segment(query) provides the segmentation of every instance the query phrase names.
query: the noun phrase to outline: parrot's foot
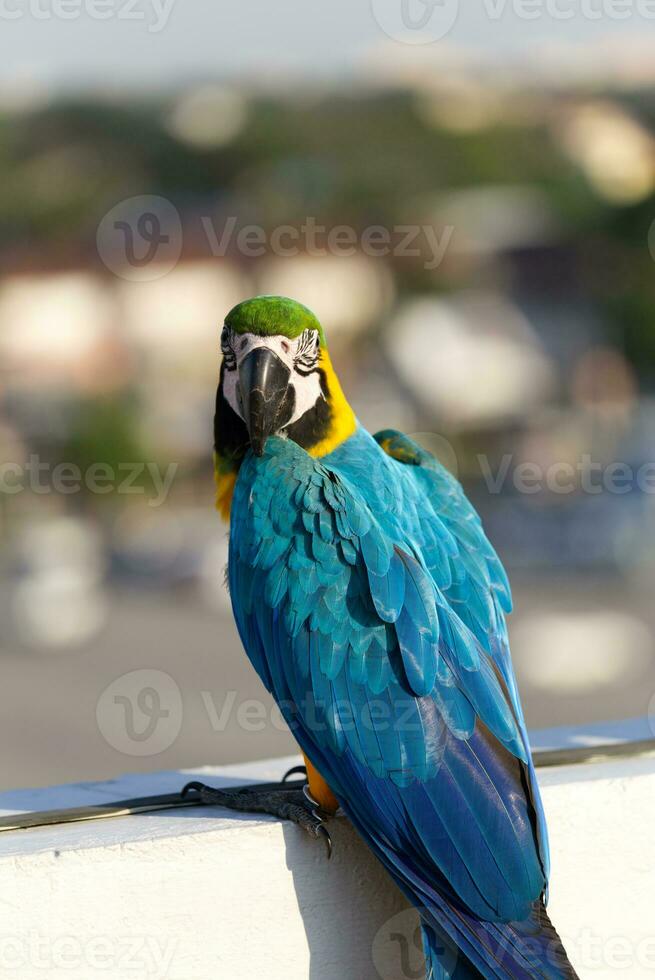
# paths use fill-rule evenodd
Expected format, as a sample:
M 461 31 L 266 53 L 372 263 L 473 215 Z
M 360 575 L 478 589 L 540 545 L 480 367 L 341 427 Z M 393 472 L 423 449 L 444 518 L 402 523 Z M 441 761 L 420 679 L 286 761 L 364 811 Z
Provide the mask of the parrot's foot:
M 294 823 L 315 839 L 323 838 L 326 844 L 328 860 L 332 854 L 332 840 L 325 822 L 326 815 L 310 794 L 307 784 L 298 780 L 286 782 L 288 776 L 299 771 L 304 771 L 303 767 L 298 767 L 286 774 L 285 778 L 281 783 L 236 787 L 214 788 L 197 781 L 189 782 L 183 789 L 181 795 L 186 797 L 193 793 L 198 795 L 199 801 L 207 805 L 216 805 L 244 813 L 263 813 Z

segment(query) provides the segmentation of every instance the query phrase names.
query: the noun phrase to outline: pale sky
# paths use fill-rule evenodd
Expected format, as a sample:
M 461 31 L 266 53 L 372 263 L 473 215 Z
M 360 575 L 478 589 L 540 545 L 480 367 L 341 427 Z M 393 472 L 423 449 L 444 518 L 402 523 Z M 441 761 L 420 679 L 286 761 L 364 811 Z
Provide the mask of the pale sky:
M 389 39 L 379 22 L 394 23 L 404 2 L 415 19 L 425 14 L 424 0 L 0 0 L 0 85 L 7 89 L 34 86 L 160 86 L 205 76 L 235 76 L 261 81 L 280 72 L 346 78 L 356 73 L 367 53 Z M 446 36 L 428 47 L 437 60 L 444 45 L 470 47 L 486 53 L 518 55 L 530 62 L 549 42 L 580 45 L 583 58 L 600 39 L 634 38 L 655 48 L 655 0 L 458 0 L 429 0 L 434 18 L 458 15 Z M 412 48 L 396 40 L 392 47 Z

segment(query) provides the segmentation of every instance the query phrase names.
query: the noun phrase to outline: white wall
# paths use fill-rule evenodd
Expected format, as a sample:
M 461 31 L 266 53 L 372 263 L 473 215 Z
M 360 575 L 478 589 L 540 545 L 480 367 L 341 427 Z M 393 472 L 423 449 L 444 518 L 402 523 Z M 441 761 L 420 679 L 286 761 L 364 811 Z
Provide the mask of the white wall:
M 414 944 L 416 921 L 399 894 L 344 820 L 333 821 L 334 859 L 327 863 L 323 844 L 309 840 L 294 827 L 263 818 L 228 814 L 213 808 L 163 812 L 66 826 L 0 834 L 0 978 L 16 980 L 252 980 L 407 980 L 421 976 L 421 956 Z M 543 770 L 540 775 L 551 832 L 554 867 L 550 910 L 582 978 L 651 977 L 655 969 L 655 757 Z M 0 807 L 4 812 L 74 805 L 177 790 L 189 777 L 189 773 L 161 773 L 100 783 L 1 794 Z M 278 778 L 292 760 L 273 760 L 262 764 L 201 771 L 201 779 Z

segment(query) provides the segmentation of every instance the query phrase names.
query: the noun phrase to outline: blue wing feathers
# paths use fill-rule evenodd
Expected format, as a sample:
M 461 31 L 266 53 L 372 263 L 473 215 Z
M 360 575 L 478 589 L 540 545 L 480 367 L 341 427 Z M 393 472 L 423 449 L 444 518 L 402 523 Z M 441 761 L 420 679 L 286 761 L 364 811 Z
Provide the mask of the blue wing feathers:
M 404 603 L 405 595 L 405 571 L 401 560 L 395 549 L 391 556 L 387 573 L 379 576 L 367 566 L 369 586 L 372 599 L 377 613 L 381 620 L 388 623 L 393 623 L 398 619 Z
M 289 440 L 269 439 L 261 459 L 249 454 L 242 464 L 232 503 L 229 576 L 235 616 L 246 649 L 263 682 L 274 694 L 301 745 L 329 781 L 349 815 L 401 885 L 436 910 L 447 933 L 480 965 L 479 934 L 472 942 L 470 922 L 444 906 L 445 898 L 488 920 L 522 919 L 544 890 L 547 861 L 545 826 L 527 748 L 527 739 L 511 667 L 503 612 L 512 606 L 506 575 L 458 483 L 428 454 L 398 434 L 376 436 L 403 461 L 392 459 L 361 429 L 337 451 L 318 462 Z M 533 795 L 526 798 L 521 768 L 525 766 Z

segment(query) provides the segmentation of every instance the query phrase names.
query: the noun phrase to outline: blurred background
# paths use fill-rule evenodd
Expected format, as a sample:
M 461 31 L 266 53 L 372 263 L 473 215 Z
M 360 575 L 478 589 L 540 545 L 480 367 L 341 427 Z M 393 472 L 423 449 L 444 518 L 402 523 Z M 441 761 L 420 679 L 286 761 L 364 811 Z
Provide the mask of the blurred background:
M 52 3 L 15 0 L 0 12 L 0 698 L 1 786 L 12 787 L 113 776 L 125 771 L 229 762 L 293 752 L 293 743 L 241 650 L 225 593 L 226 530 L 213 510 L 212 423 L 222 317 L 235 302 L 254 293 L 283 293 L 307 303 L 322 320 L 348 396 L 365 426 L 412 432 L 460 476 L 510 573 L 517 608 L 510 622 L 514 656 L 530 728 L 645 716 L 655 691 L 655 399 L 655 22 L 647 3 L 530 4 L 530 18 L 518 3 L 404 7 L 399 0 L 352 4 L 233 2 Z

